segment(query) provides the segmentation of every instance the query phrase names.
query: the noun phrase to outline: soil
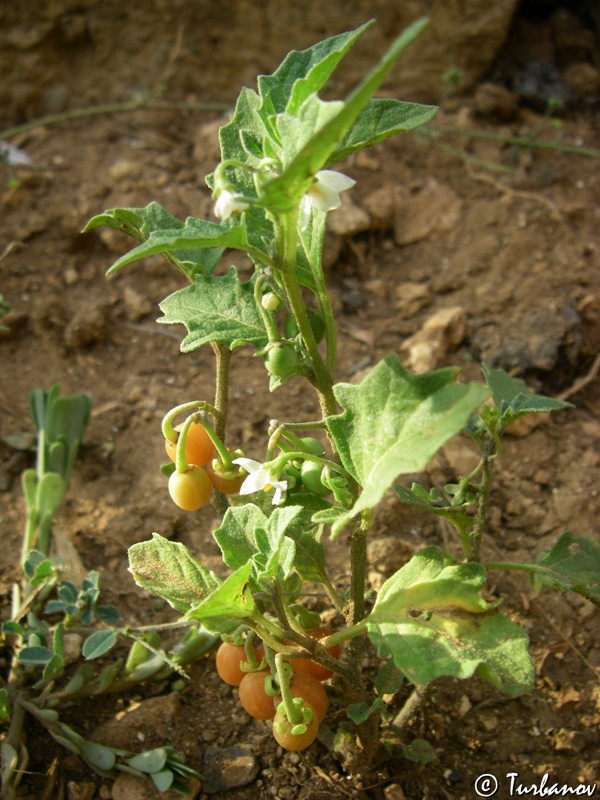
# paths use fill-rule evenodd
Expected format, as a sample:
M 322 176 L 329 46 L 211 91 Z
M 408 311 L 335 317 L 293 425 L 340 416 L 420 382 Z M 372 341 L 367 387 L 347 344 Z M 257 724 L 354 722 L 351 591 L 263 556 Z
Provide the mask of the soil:
M 54 3 L 64 46 L 77 54 L 80 79 L 74 86 L 63 64 L 47 59 L 44 19 L 30 11 L 29 39 L 22 45 L 23 82 L 15 72 L 3 128 L 101 102 L 120 102 L 164 84 L 163 99 L 189 107 L 86 115 L 1 136 L 30 154 L 33 164 L 4 170 L 0 246 L 1 293 L 12 305 L 0 343 L 2 593 L 8 614 L 11 583 L 17 579 L 24 506 L 18 475 L 34 459 L 32 449 L 15 448 L 15 435 L 32 433 L 27 404 L 29 391 L 58 383 L 65 394 L 88 392 L 95 407 L 68 496 L 57 517 L 57 532 L 74 547 L 73 564 L 100 571 L 105 601 L 118 605 L 128 623 L 170 620 L 170 612 L 136 587 L 127 569 L 126 548 L 156 532 L 186 544 L 210 569 L 223 570 L 211 532 L 218 522 L 213 510 L 187 515 L 171 505 L 159 467 L 164 455 L 159 421 L 169 408 L 186 400 L 213 396 L 211 350 L 179 353 L 180 330 L 156 324 L 159 302 L 183 282 L 158 255 L 107 280 L 104 271 L 131 243 L 115 231 L 79 233 L 90 216 L 115 206 L 143 206 L 154 199 L 178 217 L 211 215 L 211 199 L 202 179 L 217 163 L 216 134 L 225 112 L 191 107 L 204 102 L 231 108 L 241 84 L 251 84 L 258 71 L 273 71 L 286 51 L 297 45 L 294 27 L 278 19 L 276 37 L 256 26 L 260 54 L 244 60 L 245 18 L 210 2 L 212 58 L 197 43 L 204 69 L 193 74 L 172 15 L 158 12 L 102 20 L 102 30 L 90 29 L 85 4 Z M 486 558 L 527 559 L 553 544 L 561 533 L 599 535 L 600 385 L 596 377 L 600 324 L 599 174 L 596 159 L 547 147 L 520 147 L 495 137 L 535 136 L 535 141 L 572 143 L 590 149 L 600 147 L 597 95 L 591 89 L 569 104 L 557 124 L 518 91 L 518 81 L 504 81 L 444 100 L 435 125 L 462 130 L 462 136 L 403 136 L 382 144 L 341 167 L 357 181 L 351 201 L 371 214 L 362 229 L 332 235 L 328 241 L 328 281 L 341 331 L 339 380 L 348 380 L 392 351 L 414 366 L 419 354 L 405 342 L 441 311 L 455 322 L 437 327 L 426 366 L 458 365 L 470 379 L 482 360 L 521 376 L 536 391 L 568 399 L 574 407 L 508 437 L 495 481 Z M 518 773 L 522 785 L 539 785 L 544 773 L 561 786 L 600 781 L 600 626 L 597 608 L 575 594 L 533 596 L 524 576 L 494 572 L 491 589 L 504 598 L 504 610 L 528 630 L 537 681 L 530 695 L 509 700 L 480 681 L 443 680 L 433 686 L 402 732 L 403 742 L 424 738 L 434 747 L 437 759 L 424 765 L 392 755 L 367 786 L 348 776 L 327 749 L 327 735 L 343 716 L 334 700 L 320 741 L 300 756 L 278 750 L 265 723 L 253 722 L 241 711 L 234 691 L 216 679 L 212 655 L 193 668 L 191 684 L 177 696 L 168 682 L 144 687 L 140 694 L 79 705 L 69 710 L 69 722 L 87 735 L 139 702 L 147 715 L 120 731 L 133 747 L 173 743 L 201 773 L 213 748 L 240 746 L 256 759 L 258 770 L 246 787 L 213 791 L 212 796 L 238 800 L 249 798 L 472 798 L 476 777 L 487 772 L 500 779 L 499 798 L 512 796 L 507 773 Z M 235 352 L 228 441 L 259 458 L 269 419 L 314 419 L 318 408 L 298 379 L 269 396 L 265 372 L 244 348 Z M 33 760 L 21 786 L 27 798 L 111 798 L 144 796 L 121 793 L 31 727 L 27 731 Z M 378 513 L 371 546 L 370 582 L 375 587 L 419 548 L 436 543 L 459 553 L 448 529 L 404 508 L 390 495 Z M 494 75 L 515 74 L 530 32 L 546 30 L 542 14 L 518 17 Z M 420 479 L 443 485 L 465 471 L 472 457 L 468 442 L 459 439 L 446 447 Z M 369 3 L 353 3 L 350 22 L 340 3 L 313 7 L 311 25 L 325 37 L 367 17 Z M 345 581 L 346 545 L 336 542 L 327 553 L 335 580 Z M 106 64 L 97 48 L 86 62 L 89 41 L 107 42 L 111 34 L 122 42 Z M 369 68 L 374 54 L 363 49 L 352 64 Z M 580 28 L 598 37 L 590 17 L 582 16 Z M 336 230 L 344 231 L 348 208 L 337 213 Z M 384 88 L 393 96 L 393 77 Z

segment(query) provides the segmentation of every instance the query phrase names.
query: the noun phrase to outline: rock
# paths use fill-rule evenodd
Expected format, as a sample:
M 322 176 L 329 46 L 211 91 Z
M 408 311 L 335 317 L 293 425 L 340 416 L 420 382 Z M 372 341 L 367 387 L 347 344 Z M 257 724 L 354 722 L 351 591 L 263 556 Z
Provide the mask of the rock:
M 142 166 L 140 162 L 129 159 L 121 158 L 116 161 L 109 169 L 109 174 L 112 180 L 117 181 L 123 181 L 131 179 L 136 179 L 140 177 L 142 172 Z
M 371 229 L 384 231 L 390 229 L 393 225 L 397 189 L 389 185 L 384 185 L 367 195 L 363 201 L 363 205 L 371 220 Z
M 506 39 L 518 0 L 497 0 L 491 3 L 487 0 L 447 0 L 442 3 L 407 3 L 406 11 L 413 14 L 412 19 L 424 14 L 430 18 L 430 23 L 415 45 L 402 54 L 398 62 L 396 95 L 407 99 L 417 99 L 433 102 L 438 102 L 443 92 L 458 93 L 476 85 L 488 71 Z M 443 83 L 441 77 L 450 69 L 454 70 L 460 78 L 455 87 Z
M 136 322 L 153 311 L 154 305 L 145 297 L 127 285 L 123 291 L 123 300 L 127 316 L 130 321 Z
M 110 746 L 129 750 L 136 749 L 142 751 L 144 740 L 150 736 L 168 741 L 171 735 L 173 721 L 180 714 L 180 696 L 177 692 L 173 692 L 168 695 L 150 698 L 130 707 L 126 710 L 116 714 L 114 718 L 103 723 L 93 731 L 90 737 L 93 741 Z
M 206 750 L 204 759 L 203 780 L 202 788 L 205 793 L 210 794 L 244 786 L 252 782 L 257 776 L 259 769 L 258 759 L 242 747 L 217 748 L 211 747 Z
M 67 325 L 64 332 L 64 343 L 69 350 L 82 350 L 91 345 L 104 341 L 109 327 L 109 311 L 110 307 L 108 303 L 99 303 L 95 301 L 88 301 L 81 306 Z
M 475 110 L 481 116 L 485 117 L 498 121 L 509 121 L 515 118 L 518 108 L 518 100 L 517 96 L 501 85 L 489 82 L 484 82 L 478 86 L 474 98 Z
M 112 789 L 112 800 L 181 800 L 182 795 L 171 789 L 165 792 L 159 792 L 150 778 L 143 778 L 125 773 L 121 773 L 114 782 Z M 192 778 L 189 782 L 189 787 L 192 793 L 185 796 L 189 798 L 196 798 L 200 792 L 201 785 L 199 781 Z
M 402 788 L 399 784 L 391 784 L 384 788 L 384 796 L 385 800 L 406 800 L 406 796 Z
M 369 229 L 370 227 L 370 217 L 363 209 L 358 206 L 349 198 L 345 197 L 340 208 L 335 210 L 329 215 L 328 224 L 328 228 L 335 234 L 339 236 L 351 236 Z
M 450 188 L 430 179 L 416 194 L 412 194 L 406 189 L 398 193 L 395 205 L 394 230 L 394 237 L 397 244 L 405 245 L 420 241 L 426 238 L 434 232 L 441 232 L 451 230 L 458 222 L 463 205 L 462 201 Z
M 564 72 L 565 81 L 571 89 L 573 89 L 578 96 L 583 96 L 595 94 L 600 91 L 600 71 L 594 66 L 586 62 L 579 62 L 570 65 Z
M 67 788 L 67 800 L 93 800 L 96 789 L 95 783 L 91 782 L 76 783 L 75 781 L 69 781 Z
M 477 360 L 484 361 L 492 366 L 522 374 L 529 370 L 551 371 L 558 363 L 564 370 L 576 364 L 581 344 L 581 322 L 576 310 L 570 304 L 561 309 L 553 305 L 532 308 L 525 314 L 515 317 L 508 314 L 493 324 L 487 324 L 473 334 L 474 355 Z
M 413 316 L 426 305 L 430 303 L 432 298 L 432 293 L 426 283 L 407 282 L 397 286 L 395 290 L 395 307 L 403 317 L 408 318 Z
M 460 307 L 451 307 L 437 312 L 426 321 L 421 329 L 402 344 L 401 351 L 404 355 L 407 368 L 419 373 L 438 367 L 448 353 L 453 351 L 463 339 L 467 330 L 467 323 L 465 311 Z

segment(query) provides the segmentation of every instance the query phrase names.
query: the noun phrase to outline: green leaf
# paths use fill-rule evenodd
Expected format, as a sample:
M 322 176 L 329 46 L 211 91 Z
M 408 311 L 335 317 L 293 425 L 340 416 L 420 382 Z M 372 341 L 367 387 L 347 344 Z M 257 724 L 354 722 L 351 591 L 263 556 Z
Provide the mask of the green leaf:
M 390 136 L 411 130 L 424 124 L 431 120 L 438 110 L 437 106 L 431 106 L 397 100 L 389 98 L 372 98 L 360 114 L 352 127 L 340 145 L 334 151 L 324 166 L 328 166 L 343 160 L 352 154 L 384 140 Z
M 487 576 L 480 563 L 453 564 L 451 557 L 436 547 L 430 547 L 415 555 L 407 564 L 384 583 L 367 622 L 370 640 L 377 646 L 380 657 L 392 656 L 394 663 L 414 684 L 425 684 L 445 674 L 464 679 L 472 676 L 475 671 L 500 690 L 515 696 L 531 688 L 534 673 L 528 651 L 528 640 L 523 630 L 498 612 L 480 596 L 480 592 Z
M 574 407 L 570 403 L 535 394 L 531 392 L 524 381 L 509 375 L 504 370 L 491 368 L 488 364 L 482 364 L 481 370 L 486 381 L 491 390 L 495 405 L 499 408 L 501 416 L 500 424 L 503 429 L 520 416 L 531 413 L 544 413 Z
M 252 562 L 249 562 L 235 571 L 210 595 L 202 602 L 190 610 L 186 615 L 187 619 L 200 621 L 209 632 L 220 634 L 230 632 L 238 628 L 242 620 L 253 615 L 256 611 L 254 600 L 249 589 L 250 574 L 252 569 Z
M 444 497 L 436 488 L 432 488 L 429 492 L 416 483 L 412 483 L 411 489 L 397 485 L 393 488 L 402 503 L 413 505 L 433 513 L 448 520 L 459 529 L 464 530 L 472 521 L 465 509 L 460 506 L 456 507 L 449 505 Z
M 187 352 L 212 341 L 218 341 L 230 346 L 235 342 L 240 340 L 262 347 L 267 343 L 267 335 L 261 315 L 256 306 L 252 281 L 241 283 L 236 270 L 233 266 L 226 275 L 206 278 L 198 277 L 194 283 L 168 296 L 160 305 L 164 315 L 157 321 L 168 324 L 181 323 L 187 328 L 188 334 L 181 343 L 181 352 Z
M 95 228 L 105 226 L 125 232 L 139 241 L 144 242 L 153 234 L 158 234 L 163 231 L 172 231 L 179 230 L 185 227 L 185 223 L 168 213 L 160 204 L 152 202 L 144 208 L 114 208 L 94 217 L 88 222 L 83 231 L 87 232 Z M 224 248 L 213 248 L 205 250 L 189 249 L 190 248 L 169 252 L 169 259 L 191 280 L 198 274 L 211 275 L 219 261 Z
M 49 648 L 38 646 L 28 646 L 21 649 L 18 653 L 18 662 L 25 665 L 32 665 L 45 666 L 52 658 L 54 654 Z
M 159 792 L 165 792 L 173 785 L 174 779 L 174 773 L 169 769 L 165 769 L 158 772 L 153 772 L 151 775 L 152 780 Z
M 268 518 L 256 505 L 249 503 L 242 506 L 236 506 L 228 508 L 219 527 L 212 533 L 221 550 L 224 562 L 234 571 L 247 564 L 259 550 L 255 531 L 266 526 Z
M 167 761 L 168 755 L 167 751 L 163 748 L 159 748 L 154 749 L 137 754 L 135 756 L 125 759 L 125 763 L 137 771 L 149 774 L 159 772 L 163 769 Z
M 446 368 L 414 376 L 403 368 L 395 355 L 388 355 L 358 385 L 338 384 L 334 387 L 335 396 L 344 410 L 341 414 L 328 417 L 326 422 L 343 465 L 363 488 L 354 506 L 349 512 L 335 521 L 332 532 L 335 536 L 343 526 L 361 511 L 375 507 L 399 474 L 420 472 L 444 443 L 463 428 L 473 410 L 487 399 L 488 390 L 476 383 L 460 384 L 456 382 L 458 369 Z
M 377 712 L 384 708 L 384 704 L 379 696 L 370 706 L 366 703 L 359 703 L 351 704 L 347 707 L 346 712 L 349 718 L 357 725 L 361 724 L 369 718 L 372 714 Z
M 239 96 L 231 121 L 220 129 L 219 136 L 222 160 L 227 161 L 231 160 L 246 163 L 253 168 L 257 167 L 264 153 L 264 140 L 268 135 L 268 131 L 259 113 L 261 101 L 257 93 L 248 88 L 243 88 Z M 252 174 L 248 170 L 237 168 L 229 168 L 226 174 L 237 191 L 247 197 L 257 196 Z M 205 179 L 210 188 L 214 189 L 214 175 L 210 175 Z
M 114 768 L 116 761 L 116 753 L 112 748 L 90 741 L 85 740 L 79 747 L 79 752 L 85 761 L 90 764 L 93 768 L 100 770 L 104 773 L 110 772 Z
M 158 230 L 150 234 L 148 239 L 118 259 L 109 269 L 106 274 L 110 275 L 125 265 L 154 254 L 176 253 L 182 250 L 190 250 L 212 248 L 223 248 L 227 247 L 244 250 L 246 245 L 246 228 L 234 219 L 216 223 L 189 217 L 182 227 L 169 230 Z
M 214 574 L 206 569 L 194 558 L 183 544 L 170 541 L 154 532 L 152 540 L 133 545 L 128 551 L 130 570 L 137 584 L 148 591 L 164 599 L 178 611 L 185 612 L 200 602 L 219 586 L 220 581 Z
M 222 551 L 225 563 L 233 569 L 238 569 L 251 560 L 253 564 L 253 577 L 255 581 L 276 576 L 283 580 L 291 573 L 296 565 L 295 560 L 296 548 L 294 540 L 288 536 L 288 531 L 302 518 L 306 523 L 306 516 L 303 508 L 298 506 L 287 506 L 275 509 L 268 518 L 253 503 L 242 506 L 229 508 L 225 513 L 221 526 L 214 531 L 214 537 Z
M 117 644 L 117 631 L 113 630 L 99 630 L 90 635 L 85 641 L 82 647 L 82 654 L 86 660 L 93 660 L 105 654 Z
M 544 587 L 549 587 L 564 591 L 575 591 L 600 606 L 600 545 L 594 538 L 585 536 L 574 536 L 569 532 L 565 532 L 551 549 L 543 553 L 534 562 L 545 570 L 532 575 L 532 582 L 537 593 Z
M 261 114 L 266 115 L 276 114 L 286 111 L 290 114 L 295 114 L 304 100 L 321 89 L 339 62 L 355 42 L 374 21 L 370 21 L 354 30 L 333 36 L 302 51 L 291 51 L 273 74 L 269 76 L 259 76 L 258 81 L 259 91 L 262 99 Z
M 437 759 L 437 754 L 434 747 L 425 739 L 417 738 L 406 745 L 402 745 L 402 752 L 405 758 L 416 763 L 421 763 L 423 764 L 430 763 Z
M 378 64 L 353 91 L 344 103 L 337 106 L 337 113 L 321 126 L 288 164 L 284 154 L 285 169 L 279 176 L 264 184 L 261 188 L 260 203 L 266 208 L 277 213 L 285 213 L 294 209 L 311 184 L 314 175 L 328 163 L 336 148 L 350 130 L 374 93 L 385 79 L 400 54 L 421 32 L 428 21 L 421 19 L 416 21 L 397 38 Z

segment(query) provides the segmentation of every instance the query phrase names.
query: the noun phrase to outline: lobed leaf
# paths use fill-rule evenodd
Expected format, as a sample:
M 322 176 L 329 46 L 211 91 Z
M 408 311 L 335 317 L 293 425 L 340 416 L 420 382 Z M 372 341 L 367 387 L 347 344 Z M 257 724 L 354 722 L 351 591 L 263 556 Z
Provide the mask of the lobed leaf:
M 267 335 L 262 318 L 256 306 L 252 281 L 241 282 L 233 266 L 226 275 L 207 277 L 200 276 L 190 285 L 173 293 L 159 304 L 164 316 L 159 318 L 158 322 L 168 324 L 184 323 L 188 332 L 181 344 L 181 352 L 188 352 L 212 341 L 218 341 L 230 346 L 240 341 L 256 344 L 259 348 L 267 343 Z
M 491 390 L 493 399 L 500 412 L 500 425 L 504 428 L 519 417 L 531 413 L 544 413 L 574 407 L 570 403 L 541 395 L 537 395 L 530 391 L 526 383 L 521 379 L 511 376 L 503 370 L 495 369 L 484 363 L 481 369 L 487 384 Z
M 483 599 L 479 593 L 487 576 L 482 566 L 474 562 L 456 565 L 449 556 L 438 548 L 432 547 L 421 551 L 383 585 L 372 612 L 366 620 L 370 639 L 377 646 L 380 657 L 392 657 L 394 663 L 413 683 L 424 684 L 445 675 L 466 679 L 476 672 L 497 688 L 511 695 L 517 695 L 531 688 L 535 676 L 528 650 L 528 640 L 524 631 Z
M 262 115 L 278 114 L 284 111 L 294 115 L 304 100 L 321 89 L 339 62 L 356 41 L 375 20 L 371 20 L 354 30 L 333 36 L 302 51 L 291 51 L 273 74 L 268 76 L 258 76 L 258 86 L 262 101 L 261 110 Z
M 336 113 L 328 118 L 285 167 L 282 173 L 261 187 L 260 203 L 266 208 L 277 213 L 285 213 L 293 210 L 308 189 L 316 173 L 330 162 L 330 158 L 340 143 L 348 133 L 375 92 L 384 81 L 401 52 L 418 36 L 427 24 L 427 20 L 421 19 L 413 23 L 396 39 L 377 65 L 352 92 L 344 103 L 336 104 Z
M 159 229 L 153 232 L 139 245 L 121 257 L 109 268 L 107 275 L 111 275 L 123 266 L 137 260 L 155 254 L 176 254 L 186 250 L 221 249 L 227 247 L 244 250 L 246 245 L 246 237 L 245 226 L 241 225 L 238 220 L 232 219 L 217 223 L 189 217 L 182 226 L 172 229 Z M 214 270 L 214 252 L 209 257 L 209 273 Z
M 388 355 L 358 385 L 338 384 L 334 387 L 335 396 L 344 410 L 341 414 L 328 417 L 326 423 L 343 465 L 363 488 L 352 510 L 335 520 L 333 531 L 334 536 L 351 519 L 362 511 L 375 507 L 399 475 L 421 471 L 444 443 L 463 428 L 474 409 L 486 400 L 489 390 L 475 383 L 457 384 L 458 369 L 447 368 L 413 376 L 403 368 L 395 355 Z
M 186 615 L 187 619 L 200 621 L 209 632 L 221 634 L 235 630 L 245 618 L 252 616 L 257 611 L 249 586 L 250 575 L 253 563 L 249 562 L 235 571 L 203 601 L 191 609 Z
M 552 548 L 538 556 L 535 563 L 544 570 L 531 575 L 533 586 L 538 592 L 546 586 L 563 591 L 576 591 L 600 607 L 600 545 L 597 540 L 587 536 L 574 536 L 568 531 L 563 534 Z
M 183 544 L 170 541 L 154 532 L 152 540 L 138 543 L 129 548 L 129 569 L 138 585 L 165 600 L 178 611 L 185 612 L 200 602 L 220 585 L 219 579 L 211 572 L 206 569 L 194 558 Z

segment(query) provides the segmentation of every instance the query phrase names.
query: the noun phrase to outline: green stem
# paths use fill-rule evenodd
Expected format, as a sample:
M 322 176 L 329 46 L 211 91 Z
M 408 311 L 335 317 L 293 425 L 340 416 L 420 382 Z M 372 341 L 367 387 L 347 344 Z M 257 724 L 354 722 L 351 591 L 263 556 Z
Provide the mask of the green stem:
M 216 384 L 215 389 L 215 399 L 214 403 L 217 414 L 215 418 L 215 429 L 217 434 L 221 440 L 225 440 L 225 435 L 228 410 L 228 401 L 229 377 L 232 351 L 220 342 L 210 342 L 216 358 L 215 377 Z
M 291 310 L 311 360 L 314 371 L 314 382 L 324 418 L 337 412 L 337 407 L 332 388 L 332 378 L 322 358 L 310 324 L 304 301 L 301 294 L 296 271 L 297 229 L 298 208 L 282 217 L 283 247 L 282 282 L 287 295 Z
M 0 131 L 0 139 L 7 139 L 39 127 L 45 127 L 87 117 L 99 115 L 105 115 L 142 110 L 222 111 L 230 107 L 226 103 L 199 103 L 193 104 L 169 102 L 147 101 L 137 99 L 129 102 L 106 104 L 75 109 L 57 114 L 49 115 Z
M 162 431 L 164 438 L 171 442 L 176 442 L 178 439 L 178 433 L 174 428 L 173 421 L 178 415 L 187 411 L 196 410 L 203 411 L 212 415 L 218 427 L 220 420 L 220 412 L 208 403 L 204 401 L 189 401 L 189 402 L 179 405 L 170 410 L 164 417 L 162 421 Z
M 263 322 L 267 331 L 267 335 L 269 343 L 280 342 L 282 337 L 275 322 L 273 313 L 263 307 L 261 300 L 262 296 L 262 288 L 265 281 L 264 275 L 259 275 L 254 286 L 254 297 L 256 306 L 262 316 Z
M 541 565 L 516 562 L 504 562 L 500 561 L 496 562 L 483 562 L 483 565 L 486 570 L 494 569 L 492 570 L 508 570 L 523 571 L 535 574 L 542 574 L 547 575 L 552 574 L 548 568 Z
M 285 661 L 281 653 L 276 653 L 275 657 L 276 673 L 283 705 L 284 705 L 287 718 L 292 725 L 301 723 L 303 718 L 301 711 L 294 705 L 289 685 L 290 673 L 289 665 Z
M 503 143 L 520 147 L 554 150 L 571 154 L 600 159 L 600 150 L 555 142 L 543 140 L 535 140 L 525 137 L 514 137 L 483 131 L 442 126 L 430 126 L 426 125 L 419 128 L 419 133 L 429 136 L 436 134 L 450 135 Z

